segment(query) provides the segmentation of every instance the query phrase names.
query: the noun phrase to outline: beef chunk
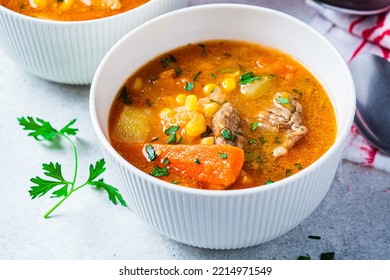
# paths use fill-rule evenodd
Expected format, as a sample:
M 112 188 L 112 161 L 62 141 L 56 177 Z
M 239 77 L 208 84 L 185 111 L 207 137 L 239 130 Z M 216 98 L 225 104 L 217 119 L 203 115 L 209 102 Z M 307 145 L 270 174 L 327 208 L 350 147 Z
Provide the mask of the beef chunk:
M 285 98 L 286 93 L 276 93 L 273 99 L 273 106 L 267 110 L 268 111 L 259 115 L 259 127 L 268 130 L 272 130 L 277 132 L 282 131 L 285 136 L 283 143 L 274 149 L 274 156 L 278 157 L 287 153 L 290 148 L 294 146 L 295 143 L 301 139 L 307 134 L 308 130 L 302 123 L 301 117 L 302 113 L 302 105 L 295 99 L 293 97 Z
M 213 134 L 215 138 L 215 144 L 227 144 L 237 146 L 241 148 L 243 147 L 245 140 L 242 134 L 240 127 L 240 117 L 236 108 L 234 108 L 230 102 L 226 102 L 214 115 L 212 121 L 212 128 Z

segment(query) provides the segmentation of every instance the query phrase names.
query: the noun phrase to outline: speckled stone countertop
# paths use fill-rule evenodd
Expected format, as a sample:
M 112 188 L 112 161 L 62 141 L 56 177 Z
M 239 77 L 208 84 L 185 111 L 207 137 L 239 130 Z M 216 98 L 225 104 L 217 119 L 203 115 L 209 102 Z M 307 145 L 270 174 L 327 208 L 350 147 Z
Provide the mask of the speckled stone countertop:
M 329 192 L 318 208 L 296 228 L 278 238 L 261 245 L 239 250 L 207 250 L 181 244 L 162 236 L 143 222 L 128 208 L 113 205 L 107 198 L 105 193 L 87 187 L 74 195 L 55 212 L 51 219 L 41 217 L 56 201 L 45 197 L 33 200 L 29 198 L 30 178 L 42 174 L 41 163 L 58 161 L 63 164 L 64 173 L 71 172 L 73 161 L 72 150 L 63 142 L 57 143 L 64 147 L 60 149 L 39 143 L 28 137 L 18 124 L 17 117 L 30 115 L 48 120 L 59 127 L 76 117 L 79 130 L 76 144 L 79 150 L 80 168 L 80 177 L 87 176 L 88 165 L 103 157 L 91 126 L 88 108 L 89 86 L 70 86 L 48 82 L 27 73 L 12 61 L 0 50 L 0 209 L 0 259 L 7 260 L 88 259 L 92 260 L 125 259 L 187 259 L 284 259 L 295 260 L 298 256 L 308 254 L 313 259 L 319 259 L 321 252 L 335 252 L 335 259 L 390 259 L 390 191 L 390 174 L 343 160 L 340 165 Z M 315 12 L 301 0 L 224 0 L 190 0 L 190 5 L 222 2 L 251 4 L 273 8 L 290 14 L 308 23 Z M 105 181 L 112 182 L 109 169 L 104 174 Z M 321 236 L 320 240 L 308 238 L 309 235 Z

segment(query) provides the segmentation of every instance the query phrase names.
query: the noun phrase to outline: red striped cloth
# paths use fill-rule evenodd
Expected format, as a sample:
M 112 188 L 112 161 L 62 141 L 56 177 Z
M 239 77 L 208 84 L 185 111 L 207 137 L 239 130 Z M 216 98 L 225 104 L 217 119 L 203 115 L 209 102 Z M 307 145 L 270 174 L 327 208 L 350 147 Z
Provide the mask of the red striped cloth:
M 327 38 L 336 48 L 348 63 L 359 54 L 369 52 L 383 57 L 390 61 L 390 11 L 383 14 L 366 16 L 350 15 L 333 11 L 329 9 L 317 7 L 318 12 L 310 24 Z M 356 162 L 390 172 L 390 157 L 381 153 L 366 141 L 354 125 L 350 132 L 348 144 L 344 153 L 344 158 Z

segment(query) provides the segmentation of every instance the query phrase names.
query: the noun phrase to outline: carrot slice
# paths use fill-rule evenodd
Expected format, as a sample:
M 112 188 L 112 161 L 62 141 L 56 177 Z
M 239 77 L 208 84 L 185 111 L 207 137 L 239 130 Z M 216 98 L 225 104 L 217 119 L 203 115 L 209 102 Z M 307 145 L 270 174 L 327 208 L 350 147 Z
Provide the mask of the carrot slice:
M 163 163 L 163 162 L 167 163 L 169 160 L 168 166 L 177 170 L 188 176 L 203 182 L 220 185 L 227 186 L 231 185 L 236 179 L 240 172 L 244 162 L 244 151 L 240 148 L 234 146 L 228 145 L 170 145 L 149 143 L 144 145 L 143 152 L 146 158 L 149 158 L 147 150 L 148 148 L 150 154 L 150 145 L 154 149 L 156 156 L 155 161 Z

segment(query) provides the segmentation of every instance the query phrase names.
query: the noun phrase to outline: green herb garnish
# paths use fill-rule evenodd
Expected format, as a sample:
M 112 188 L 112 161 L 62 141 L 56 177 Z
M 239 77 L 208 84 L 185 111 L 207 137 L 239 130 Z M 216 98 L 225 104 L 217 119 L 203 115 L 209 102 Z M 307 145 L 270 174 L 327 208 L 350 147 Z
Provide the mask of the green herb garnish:
M 333 260 L 334 258 L 335 253 L 333 252 L 323 252 L 325 253 L 321 253 L 320 258 L 320 260 Z
M 207 124 L 206 131 L 201 134 L 200 137 L 203 138 L 204 138 L 212 134 L 212 130 L 211 129 Z
M 289 100 L 285 98 L 284 98 L 281 96 L 279 96 L 278 99 L 278 103 L 284 105 L 284 104 L 288 104 L 289 102 Z
M 176 134 L 174 133 L 170 135 L 167 141 L 168 144 L 176 144 Z
M 147 154 L 150 161 L 153 161 L 157 159 L 157 155 L 152 145 L 148 144 L 150 145 L 147 145 L 145 149 Z
M 168 134 L 168 136 L 175 133 L 180 129 L 180 126 L 175 125 L 177 126 L 172 126 L 168 128 L 164 131 L 167 136 Z
M 178 67 L 175 67 L 174 69 L 176 77 L 179 77 L 182 73 L 182 69 Z
M 43 164 L 42 168 L 47 178 L 37 176 L 29 180 L 34 184 L 29 191 L 31 199 L 42 196 L 52 191 L 51 198 L 61 198 L 51 209 L 44 214 L 45 219 L 70 196 L 74 192 L 88 185 L 100 189 L 104 189 L 108 194 L 109 200 L 115 204 L 119 201 L 125 207 L 126 203 L 116 188 L 104 182 L 104 179 L 96 179 L 106 170 L 104 158 L 99 160 L 94 165 L 90 163 L 89 170 L 89 177 L 82 185 L 76 185 L 79 161 L 76 147 L 70 136 L 75 136 L 79 132 L 77 128 L 72 127 L 77 119 L 72 120 L 60 130 L 54 129 L 50 123 L 42 119 L 29 116 L 18 118 L 18 121 L 24 130 L 30 131 L 28 135 L 33 137 L 38 141 L 47 141 L 52 142 L 61 137 L 67 140 L 72 146 L 74 157 L 74 171 L 72 180 L 68 180 L 63 177 L 61 164 L 52 162 Z
M 197 80 L 201 73 L 201 71 L 200 71 L 194 76 L 193 81 L 195 82 Z
M 269 180 L 265 182 L 265 185 L 271 184 L 275 182 L 273 180 Z
M 121 97 L 124 104 L 128 105 L 132 104 L 132 101 L 128 95 L 128 94 L 127 90 L 125 86 L 123 86 L 122 90 L 121 88 L 120 97 Z
M 293 173 L 291 169 L 286 169 L 285 174 L 286 177 L 288 177 L 292 175 Z
M 248 141 L 249 146 L 250 145 L 258 143 L 257 142 L 257 140 L 256 139 L 252 139 Z
M 261 144 L 265 144 L 266 142 L 266 141 L 265 137 L 261 136 L 259 136 L 259 140 Z
M 195 85 L 195 84 L 190 82 L 186 82 L 185 86 L 185 90 L 187 91 L 191 91 Z
M 165 164 L 169 164 L 170 162 L 168 158 L 169 157 L 165 157 L 162 163 Z
M 180 183 L 176 180 L 172 180 L 171 183 L 175 184 L 179 184 Z
M 206 58 L 208 54 L 207 53 L 205 48 L 207 47 L 203 44 L 198 44 L 199 47 L 201 47 L 202 53 Z
M 245 74 L 241 76 L 240 75 L 240 80 L 239 84 L 242 85 L 244 85 L 255 81 L 256 80 L 260 79 L 260 76 L 254 75 L 253 72 L 249 72 Z
M 197 158 L 196 157 L 194 162 L 197 164 L 200 164 L 201 163 L 199 159 Z
M 210 73 L 211 78 L 216 79 L 216 76 L 212 73 Z
M 311 260 L 311 258 L 309 254 L 305 254 L 307 255 L 305 256 L 302 255 L 298 257 L 298 260 Z
M 253 122 L 251 125 L 251 131 L 255 131 L 258 127 L 259 122 L 258 124 L 258 122 Z
M 218 152 L 221 159 L 227 159 L 227 157 L 228 157 L 226 153 L 220 152 Z
M 157 177 L 166 176 L 170 175 L 169 174 L 168 168 L 166 167 L 161 167 L 157 166 L 151 171 L 150 175 Z
M 303 95 L 303 92 L 301 90 L 297 89 L 293 89 L 294 92 L 300 95 Z
M 221 132 L 221 136 L 226 140 L 232 140 L 232 138 L 233 140 L 232 135 L 229 130 L 225 129 L 224 128 Z
M 301 164 L 297 163 L 293 164 L 296 166 L 298 170 L 301 170 L 302 168 Z
M 162 58 L 160 62 L 162 63 L 163 68 L 165 68 L 172 62 L 177 62 L 177 60 L 173 55 L 169 54 L 168 55 L 167 57 Z

